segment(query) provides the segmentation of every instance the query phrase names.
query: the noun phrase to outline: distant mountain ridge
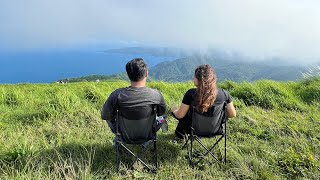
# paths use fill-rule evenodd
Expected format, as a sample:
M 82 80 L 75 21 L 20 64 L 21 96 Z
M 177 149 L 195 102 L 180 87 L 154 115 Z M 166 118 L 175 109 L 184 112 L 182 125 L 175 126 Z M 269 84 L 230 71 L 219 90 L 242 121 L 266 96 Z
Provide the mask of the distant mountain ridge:
M 249 62 L 243 61 L 218 58 L 211 56 L 194 55 L 190 57 L 178 59 L 174 61 L 168 62 L 163 62 L 151 68 L 149 73 L 152 78 L 156 80 L 169 81 L 178 82 L 191 80 L 193 76 L 195 68 L 200 65 L 204 64 L 208 64 L 213 67 L 217 75 L 220 80 L 230 80 L 238 82 L 241 81 L 253 81 L 261 79 L 269 79 L 273 80 L 282 81 L 296 80 L 301 79 L 301 73 L 307 68 L 303 67 L 289 65 L 287 66 L 283 65 L 279 66 L 273 65 L 269 65 L 267 61 L 253 62 Z
M 149 80 L 154 81 L 182 82 L 192 80 L 193 75 L 196 67 L 203 64 L 207 64 L 211 65 L 214 69 L 218 77 L 219 81 L 230 80 L 238 82 L 245 81 L 249 81 L 249 82 L 261 79 L 269 79 L 279 81 L 293 81 L 301 79 L 301 73 L 306 71 L 306 67 L 301 66 L 287 65 L 276 65 L 274 62 L 269 64 L 268 60 L 264 61 L 251 61 L 249 62 L 242 59 L 233 58 L 229 56 L 225 56 L 221 55 L 217 56 L 211 55 L 204 55 L 196 54 L 185 58 L 181 58 L 173 61 L 169 61 L 160 63 L 153 67 L 149 68 Z M 120 73 L 115 75 L 109 76 L 91 76 L 76 78 L 65 79 L 63 80 L 69 82 L 90 81 L 94 81 L 97 79 L 102 80 L 106 80 L 119 79 L 128 80 L 125 73 Z

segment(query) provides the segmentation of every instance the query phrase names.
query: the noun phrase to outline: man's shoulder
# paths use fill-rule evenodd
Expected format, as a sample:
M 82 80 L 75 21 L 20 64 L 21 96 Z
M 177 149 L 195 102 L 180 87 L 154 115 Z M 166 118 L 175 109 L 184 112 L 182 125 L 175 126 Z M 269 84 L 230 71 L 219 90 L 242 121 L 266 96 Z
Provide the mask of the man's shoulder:
M 160 91 L 157 89 L 155 89 L 147 87 L 146 90 L 146 91 L 155 93 L 159 93 L 160 95 Z
M 147 87 L 146 89 L 146 93 L 147 92 L 153 95 L 162 96 L 161 92 L 157 89 L 155 89 Z
M 120 92 L 125 90 L 127 88 L 119 88 L 113 91 L 114 92 Z
M 119 88 L 115 90 L 110 94 L 113 95 L 117 95 L 124 91 L 126 88 Z

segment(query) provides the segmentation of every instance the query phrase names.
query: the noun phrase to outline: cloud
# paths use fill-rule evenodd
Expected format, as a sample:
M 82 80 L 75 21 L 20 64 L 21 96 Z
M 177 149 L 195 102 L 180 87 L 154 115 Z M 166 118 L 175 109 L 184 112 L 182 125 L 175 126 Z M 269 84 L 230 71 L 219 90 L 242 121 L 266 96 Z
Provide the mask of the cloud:
M 202 0 L 184 0 L 176 1 L 166 0 L 156 1 L 144 0 L 136 1 L 124 0 L 120 1 L 88 0 L 57 0 L 53 1 L 33 0 L 24 1 L 14 0 L 0 1 L 0 48 L 17 49 L 31 49 L 74 46 L 86 44 L 117 42 L 151 43 L 191 48 L 198 48 L 215 47 L 236 50 L 248 55 L 261 56 L 284 56 L 309 58 L 320 57 L 320 33 L 320 13 L 319 9 L 320 1 L 312 0 L 301 1 L 297 0 Z

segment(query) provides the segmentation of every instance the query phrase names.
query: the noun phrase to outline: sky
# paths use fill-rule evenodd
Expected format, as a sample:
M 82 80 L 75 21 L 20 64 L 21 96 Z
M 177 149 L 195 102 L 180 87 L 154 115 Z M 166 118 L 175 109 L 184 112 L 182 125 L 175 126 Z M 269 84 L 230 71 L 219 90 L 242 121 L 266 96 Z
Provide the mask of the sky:
M 320 59 L 320 0 L 156 0 L 35 0 L 0 0 L 0 51 L 16 51 L 54 49 L 59 48 L 96 47 L 115 44 L 126 46 L 134 46 L 147 45 L 205 49 L 211 47 L 237 51 L 250 56 L 283 56 L 308 59 L 316 58 Z

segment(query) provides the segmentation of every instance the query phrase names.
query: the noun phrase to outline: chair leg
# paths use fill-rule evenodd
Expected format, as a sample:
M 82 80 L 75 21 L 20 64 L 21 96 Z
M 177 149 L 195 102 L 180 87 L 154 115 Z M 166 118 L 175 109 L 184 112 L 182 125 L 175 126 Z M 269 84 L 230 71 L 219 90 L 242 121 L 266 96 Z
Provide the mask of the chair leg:
M 225 138 L 224 147 L 224 164 L 226 164 L 226 160 L 227 154 L 226 150 L 227 140 L 227 136 L 228 135 L 224 134 L 224 140 Z
M 226 149 L 227 143 L 227 120 L 224 125 L 224 137 L 225 139 L 224 146 L 225 153 L 224 160 L 225 165 L 227 161 L 227 153 Z
M 198 137 L 195 137 L 195 138 L 199 143 L 207 152 L 206 153 L 202 153 L 204 157 L 205 156 L 208 154 L 209 154 L 218 161 L 220 161 L 214 156 L 215 155 L 211 152 L 213 148 L 217 145 L 219 144 L 217 143 L 221 140 L 219 140 L 209 149 L 204 145 Z
M 223 138 L 225 136 L 222 136 L 212 145 L 210 149 L 207 148 L 201 141 L 197 136 L 194 136 L 196 141 L 197 142 L 207 151 L 204 153 L 202 153 L 203 157 L 202 155 L 198 161 L 192 162 L 193 167 L 194 166 L 196 165 L 208 155 L 211 155 L 213 159 L 214 158 L 216 161 L 220 162 L 224 160 L 218 161 L 220 160 L 216 158 L 218 157 L 214 157 L 216 156 L 211 152 L 218 144 Z
M 147 164 L 135 154 L 128 148 L 124 145 L 122 144 L 120 144 L 122 147 L 134 157 L 136 158 L 136 161 L 138 161 L 142 163 L 148 170 L 152 171 L 153 170 L 152 167 L 151 167 Z
M 187 138 L 185 143 L 182 147 L 182 149 L 187 148 L 188 148 L 188 143 L 190 139 L 190 136 L 187 137 L 189 138 Z
M 116 142 L 116 166 L 117 172 L 119 172 L 120 164 L 121 161 L 120 156 L 120 147 L 119 142 Z
M 193 154 L 193 135 L 191 135 L 190 138 L 190 145 L 189 158 L 189 162 L 190 166 L 193 166 L 192 158 Z
M 155 155 L 154 153 L 155 158 L 155 162 L 156 170 L 158 168 L 158 164 L 157 153 L 157 140 L 154 140 L 154 151 Z

